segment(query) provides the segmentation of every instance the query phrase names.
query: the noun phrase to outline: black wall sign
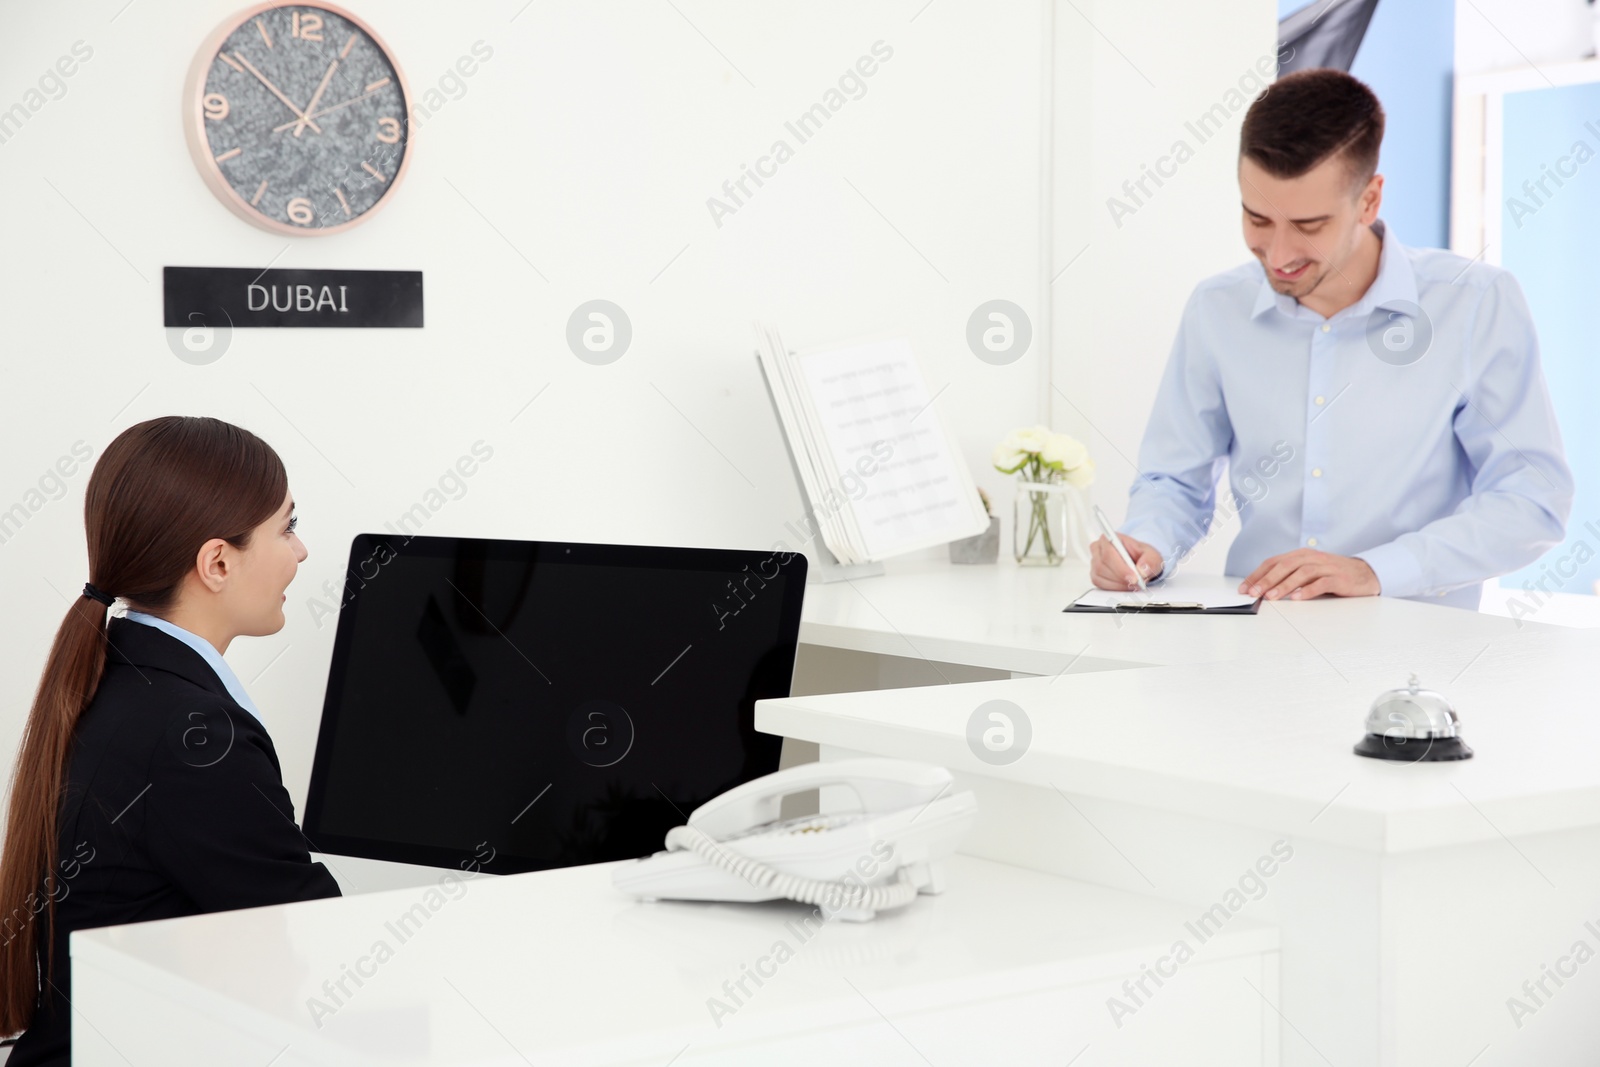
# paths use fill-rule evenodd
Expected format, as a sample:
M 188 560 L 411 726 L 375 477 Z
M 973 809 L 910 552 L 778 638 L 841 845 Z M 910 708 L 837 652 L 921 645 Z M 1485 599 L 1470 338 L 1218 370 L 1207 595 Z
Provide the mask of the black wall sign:
M 198 321 L 216 328 L 230 323 L 232 327 L 420 328 L 424 325 L 423 280 L 421 271 L 395 271 L 173 267 L 164 267 L 164 326 L 191 327 Z

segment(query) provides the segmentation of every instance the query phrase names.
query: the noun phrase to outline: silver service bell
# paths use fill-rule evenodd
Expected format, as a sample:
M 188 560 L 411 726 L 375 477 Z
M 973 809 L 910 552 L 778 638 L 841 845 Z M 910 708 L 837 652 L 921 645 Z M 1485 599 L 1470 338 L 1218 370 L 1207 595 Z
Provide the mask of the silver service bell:
M 1380 694 L 1373 703 L 1366 718 L 1366 735 L 1353 747 L 1356 754 L 1373 758 L 1410 762 L 1450 761 L 1471 758 L 1474 752 L 1459 738 L 1459 717 L 1447 699 L 1440 693 L 1420 688 L 1416 675 L 1412 673 L 1407 688 L 1388 690 Z

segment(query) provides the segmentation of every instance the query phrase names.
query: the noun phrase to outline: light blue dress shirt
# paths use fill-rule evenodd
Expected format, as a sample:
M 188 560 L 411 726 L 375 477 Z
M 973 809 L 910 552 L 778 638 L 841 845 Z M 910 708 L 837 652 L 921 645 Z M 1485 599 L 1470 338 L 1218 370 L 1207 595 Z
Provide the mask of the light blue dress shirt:
M 229 695 L 242 707 L 264 724 L 261 714 L 240 682 L 223 657 L 209 641 L 164 619 L 144 613 L 130 610 L 123 616 L 129 620 L 153 627 L 179 640 L 197 652 L 222 682 Z
M 1536 333 L 1519 287 L 1509 272 L 1443 251 L 1405 248 L 1378 222 L 1373 227 L 1382 242 L 1377 278 L 1358 302 L 1327 319 L 1272 289 L 1256 261 L 1199 283 L 1187 304 L 1144 438 L 1124 532 L 1155 547 L 1171 565 L 1207 538 L 1225 469 L 1229 486 L 1219 510 L 1239 513 L 1242 527 L 1227 556 L 1226 574 L 1244 577 L 1269 557 L 1303 547 L 1364 559 L 1376 574 L 1383 594 L 1477 609 L 1484 580 L 1522 568 L 1563 538 L 1574 489 L 1539 360 Z

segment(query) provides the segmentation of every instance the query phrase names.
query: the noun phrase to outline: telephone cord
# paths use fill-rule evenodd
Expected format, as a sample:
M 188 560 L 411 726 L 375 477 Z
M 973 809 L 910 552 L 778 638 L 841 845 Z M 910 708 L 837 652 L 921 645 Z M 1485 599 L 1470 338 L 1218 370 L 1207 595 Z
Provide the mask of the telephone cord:
M 769 890 L 783 897 L 836 911 L 848 908 L 872 911 L 893 909 L 910 903 L 918 894 L 918 888 L 910 881 L 908 869 L 902 867 L 895 882 L 880 886 L 853 885 L 840 882 L 830 882 L 788 874 L 760 861 L 737 853 L 695 828 L 686 825 L 674 828 L 668 832 L 665 843 L 668 849 L 687 849 L 713 866 L 733 874 L 762 890 Z

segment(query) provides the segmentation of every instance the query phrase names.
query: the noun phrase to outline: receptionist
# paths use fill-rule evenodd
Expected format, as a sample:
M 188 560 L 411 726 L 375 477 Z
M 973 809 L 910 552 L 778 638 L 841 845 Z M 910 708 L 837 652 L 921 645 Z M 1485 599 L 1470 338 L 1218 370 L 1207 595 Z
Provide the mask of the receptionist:
M 71 1028 L 69 935 L 73 930 L 340 895 L 325 866 L 312 862 L 284 787 L 273 743 L 256 707 L 222 657 L 235 637 L 276 634 L 284 625 L 285 590 L 308 553 L 299 538 L 284 466 L 271 447 L 244 429 L 210 418 L 164 417 L 134 425 L 110 443 L 91 474 L 84 508 L 90 580 L 72 603 L 53 640 L 16 760 L 0 875 L 4 939 L 0 1031 L 22 1032 L 8 1066 L 69 1065 Z M 127 612 L 107 621 L 108 609 L 120 600 Z

